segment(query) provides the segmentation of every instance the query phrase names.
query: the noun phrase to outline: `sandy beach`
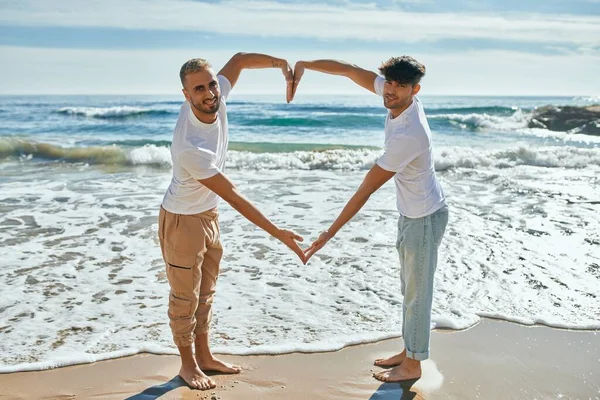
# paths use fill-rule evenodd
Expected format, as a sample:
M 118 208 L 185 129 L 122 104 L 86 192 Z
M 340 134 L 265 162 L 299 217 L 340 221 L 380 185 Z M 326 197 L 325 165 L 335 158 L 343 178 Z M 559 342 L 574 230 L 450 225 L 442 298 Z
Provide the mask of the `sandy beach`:
M 473 328 L 460 332 L 437 330 L 431 335 L 432 358 L 423 364 L 423 376 L 419 381 L 402 384 L 383 384 L 370 377 L 379 368 L 372 366 L 373 359 L 391 354 L 401 348 L 402 339 L 393 339 L 371 344 L 349 347 L 337 352 L 267 356 L 222 356 L 226 360 L 243 366 L 245 371 L 239 376 L 214 376 L 218 385 L 216 389 L 204 392 L 188 389 L 176 376 L 179 366 L 177 357 L 145 354 L 102 362 L 43 371 L 0 375 L 1 399 L 130 399 L 142 400 L 159 399 L 237 399 L 367 399 L 371 400 L 414 399 L 600 399 L 600 337 L 597 331 L 560 330 L 541 326 L 530 327 L 496 320 L 486 319 Z

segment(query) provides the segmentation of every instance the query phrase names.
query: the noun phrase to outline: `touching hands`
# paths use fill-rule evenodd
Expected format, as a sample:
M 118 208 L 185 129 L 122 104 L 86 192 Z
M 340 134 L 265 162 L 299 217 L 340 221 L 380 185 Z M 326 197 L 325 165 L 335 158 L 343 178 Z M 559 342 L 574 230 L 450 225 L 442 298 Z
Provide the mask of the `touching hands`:
M 308 261 L 304 252 L 300 247 L 297 242 L 303 242 L 303 238 L 292 231 L 283 229 L 280 229 L 277 234 L 276 238 L 278 239 L 283 243 L 296 254 L 300 258 L 304 265 Z
M 295 95 L 297 88 L 301 78 L 304 73 L 305 69 L 302 61 L 298 61 L 295 66 L 293 71 L 289 63 L 285 60 L 281 60 L 273 63 L 273 66 L 281 68 L 283 74 L 286 81 L 286 100 L 289 104 L 293 99 Z
M 313 255 L 318 251 L 331 239 L 331 235 L 326 231 L 321 234 L 311 245 L 311 246 L 305 249 L 301 249 L 297 242 L 303 242 L 303 238 L 291 231 L 287 230 L 281 229 L 277 238 L 295 253 L 296 253 L 303 263 L 306 264 Z M 286 80 L 286 100 L 289 104 L 293 100 L 300 81 L 305 71 L 305 68 L 301 60 L 296 63 L 293 72 L 288 62 L 284 60 L 282 67 L 282 71 Z
M 313 255 L 323 247 L 324 247 L 327 242 L 332 238 L 331 234 L 328 231 L 324 231 L 309 247 L 304 250 L 305 260 L 305 265 Z
M 291 102 L 293 98 L 294 78 L 294 74 L 292 69 L 290 65 L 286 60 L 282 60 L 281 66 L 282 72 L 286 81 L 286 99 L 287 103 Z
M 304 65 L 302 61 L 298 61 L 295 65 L 293 75 L 293 85 L 290 102 L 294 97 L 299 83 L 305 71 L 305 69 Z

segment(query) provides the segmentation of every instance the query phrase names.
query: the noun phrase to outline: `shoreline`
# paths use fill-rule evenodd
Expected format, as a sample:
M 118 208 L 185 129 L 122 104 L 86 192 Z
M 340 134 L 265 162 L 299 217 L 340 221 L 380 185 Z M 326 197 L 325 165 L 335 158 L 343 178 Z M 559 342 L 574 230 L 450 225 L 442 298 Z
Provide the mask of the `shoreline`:
M 413 398 L 417 399 L 534 398 L 600 398 L 600 335 L 598 330 L 568 330 L 537 325 L 527 326 L 484 317 L 478 325 L 461 331 L 437 329 L 431 333 L 431 359 L 423 363 L 423 377 L 412 384 L 382 383 L 371 377 L 372 373 L 381 369 L 372 365 L 373 359 L 400 351 L 402 347 L 402 338 L 349 346 L 337 351 L 314 353 L 290 353 L 279 355 L 221 356 L 225 360 L 245 367 L 241 375 L 213 375 L 218 388 L 204 392 L 189 389 L 176 379 L 180 361 L 177 356 L 144 353 L 126 357 L 41 371 L 6 373 L 0 375 L 1 398 L 14 399 L 85 399 L 89 398 L 120 399 L 131 397 L 135 400 L 188 398 L 209 399 L 336 399 L 384 399 Z
M 22 364 L 0 366 L 0 376 L 10 374 L 30 372 L 39 372 L 86 365 L 138 356 L 178 356 L 176 348 L 167 349 L 163 346 L 162 350 L 152 350 L 148 348 L 138 351 L 126 349 L 108 353 L 89 354 L 79 357 L 88 359 L 80 361 L 70 361 L 38 362 L 25 365 L 19 369 L 11 370 Z M 227 352 L 218 347 L 213 353 L 223 356 L 240 357 L 283 356 L 295 354 L 323 354 L 339 352 L 349 348 L 380 343 L 391 340 L 402 340 L 401 334 L 390 333 L 374 339 L 361 341 L 360 339 L 352 340 L 335 348 L 322 350 L 283 350 L 279 352 L 260 351 L 261 345 L 257 351 L 252 350 L 235 352 Z M 545 328 L 562 331 L 587 332 L 600 332 L 600 328 L 579 328 L 555 326 L 539 322 L 530 324 L 492 316 L 480 316 L 481 320 L 474 325 L 464 328 L 439 327 L 431 330 L 433 336 L 434 332 L 445 333 L 458 333 L 467 331 L 475 328 L 485 320 L 502 323 L 512 324 L 528 328 Z

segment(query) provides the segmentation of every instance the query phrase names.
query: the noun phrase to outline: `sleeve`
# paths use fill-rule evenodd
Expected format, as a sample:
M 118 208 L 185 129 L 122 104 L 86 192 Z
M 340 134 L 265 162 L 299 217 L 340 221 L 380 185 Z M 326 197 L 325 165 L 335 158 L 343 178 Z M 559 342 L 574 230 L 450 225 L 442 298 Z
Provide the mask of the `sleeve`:
M 385 78 L 384 78 L 381 76 L 377 76 L 375 79 L 374 83 L 374 87 L 376 94 L 383 97 L 384 88 L 385 82 Z
M 403 135 L 392 139 L 386 144 L 384 154 L 376 161 L 377 165 L 386 170 L 392 172 L 400 172 L 421 153 L 421 147 L 416 139 Z
M 231 83 L 230 82 L 226 77 L 222 75 L 217 75 L 221 96 L 223 101 L 226 101 L 228 96 L 232 89 Z
M 197 148 L 199 149 L 186 150 L 180 154 L 179 158 L 180 164 L 184 169 L 188 171 L 193 178 L 200 180 L 209 178 L 221 172 L 217 165 L 216 161 L 217 159 L 216 154 L 208 150 Z

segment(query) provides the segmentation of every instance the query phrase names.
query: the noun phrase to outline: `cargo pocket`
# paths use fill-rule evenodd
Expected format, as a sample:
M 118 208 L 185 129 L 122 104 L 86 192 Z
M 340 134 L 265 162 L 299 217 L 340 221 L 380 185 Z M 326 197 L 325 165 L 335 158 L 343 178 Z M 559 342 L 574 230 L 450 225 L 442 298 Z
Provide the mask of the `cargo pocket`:
M 187 319 L 191 318 L 193 314 L 192 309 L 192 301 L 184 298 L 179 297 L 176 293 L 171 292 L 169 299 L 168 314 L 170 319 L 172 320 Z
M 184 253 L 178 252 L 166 247 L 164 253 L 167 271 L 167 278 L 170 284 L 171 290 L 169 301 L 169 314 L 171 318 L 180 318 L 191 317 L 195 311 L 193 309 L 195 296 L 194 292 L 195 282 L 195 276 L 196 254 Z

